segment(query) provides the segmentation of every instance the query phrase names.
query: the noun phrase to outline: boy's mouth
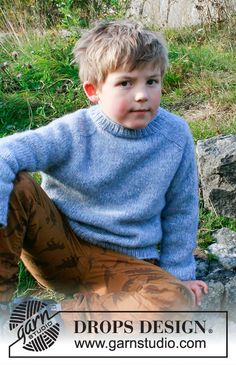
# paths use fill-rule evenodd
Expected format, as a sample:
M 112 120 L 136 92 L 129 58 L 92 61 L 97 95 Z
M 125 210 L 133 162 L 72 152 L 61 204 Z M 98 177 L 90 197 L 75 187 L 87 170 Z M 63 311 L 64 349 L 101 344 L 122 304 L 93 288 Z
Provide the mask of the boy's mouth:
M 131 110 L 131 112 L 136 113 L 143 113 L 148 112 L 151 110 L 149 109 L 134 109 L 136 110 Z

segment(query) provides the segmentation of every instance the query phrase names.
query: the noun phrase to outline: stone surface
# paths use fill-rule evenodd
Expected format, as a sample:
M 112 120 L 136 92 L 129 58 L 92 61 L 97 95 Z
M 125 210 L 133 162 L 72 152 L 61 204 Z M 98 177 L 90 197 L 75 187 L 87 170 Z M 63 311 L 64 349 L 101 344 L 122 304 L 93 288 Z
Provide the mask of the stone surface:
M 232 218 L 236 218 L 236 135 L 230 135 L 226 136 L 221 136 L 203 140 L 199 140 L 196 147 L 198 167 L 201 187 L 205 206 L 220 215 Z
M 216 282 L 220 281 L 223 285 L 225 285 L 234 277 L 236 277 L 236 271 L 234 270 L 225 269 L 218 260 L 214 259 L 209 260 L 207 259 L 196 258 L 197 267 L 196 274 L 197 279 L 209 282 L 212 281 L 212 282 Z
M 236 322 L 236 280 L 236 276 L 232 278 L 231 278 L 229 282 L 225 285 L 224 300 L 222 304 L 222 308 L 224 308 L 229 311 L 229 319 L 235 322 Z
M 221 282 L 217 281 L 219 282 L 210 281 L 209 283 L 208 281 L 209 294 L 203 296 L 201 306 L 201 310 L 205 311 L 209 310 L 220 311 L 222 310 L 222 305 L 224 296 L 224 292 L 225 290 L 224 286 Z
M 197 279 L 202 280 L 208 284 L 209 290 L 208 295 L 203 295 L 201 305 L 198 310 L 207 311 L 228 311 L 230 320 L 236 323 L 236 270 L 231 270 L 225 269 L 218 260 L 210 260 L 210 261 L 206 258 L 200 258 L 196 257 L 197 267 Z
M 208 247 L 208 250 L 214 255 L 215 255 L 224 268 L 228 269 L 232 269 L 236 268 L 236 232 L 232 231 L 231 230 L 226 228 L 222 228 L 222 229 L 216 231 L 212 236 L 216 239 L 216 243 L 212 244 Z
M 206 21 L 220 20 L 236 10 L 236 4 L 235 0 L 228 0 L 220 3 L 216 1 L 202 0 L 131 0 L 129 8 L 127 13 L 127 17 L 130 17 L 144 21 L 146 23 L 159 27 L 170 27 L 174 28 L 197 24 Z

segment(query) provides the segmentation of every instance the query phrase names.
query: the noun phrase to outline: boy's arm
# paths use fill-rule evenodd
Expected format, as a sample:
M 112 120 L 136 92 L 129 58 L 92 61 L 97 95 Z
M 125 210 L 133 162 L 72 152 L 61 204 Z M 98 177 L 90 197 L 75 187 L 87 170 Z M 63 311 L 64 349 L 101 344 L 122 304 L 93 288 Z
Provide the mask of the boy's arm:
M 195 297 L 195 305 L 201 305 L 202 294 L 208 294 L 208 285 L 201 280 L 195 280 L 195 262 L 193 253 L 196 243 L 198 223 L 198 186 L 197 171 L 195 157 L 195 149 L 191 134 L 189 133 L 187 144 L 186 144 L 181 162 L 166 196 L 166 206 L 162 214 L 162 220 L 163 238 L 161 244 L 160 266 L 181 280 L 186 287 L 192 291 Z
M 162 227 L 163 235 L 161 243 L 160 262 L 161 267 L 181 280 L 195 280 L 195 262 L 193 252 L 196 245 L 196 241 L 198 225 L 198 188 L 197 171 L 195 157 L 195 150 L 193 140 L 190 131 L 188 131 L 187 138 L 181 161 L 166 195 L 166 205 L 162 213 Z
M 24 170 L 31 172 L 36 171 L 44 171 L 54 165 L 58 164 L 66 158 L 69 153 L 70 149 L 68 125 L 64 123 L 57 120 L 47 126 L 39 128 L 35 130 L 20 133 L 16 133 L 11 136 L 5 137 L 0 139 L 0 225 L 7 225 L 7 215 L 9 198 L 13 187 L 13 183 L 17 173 Z

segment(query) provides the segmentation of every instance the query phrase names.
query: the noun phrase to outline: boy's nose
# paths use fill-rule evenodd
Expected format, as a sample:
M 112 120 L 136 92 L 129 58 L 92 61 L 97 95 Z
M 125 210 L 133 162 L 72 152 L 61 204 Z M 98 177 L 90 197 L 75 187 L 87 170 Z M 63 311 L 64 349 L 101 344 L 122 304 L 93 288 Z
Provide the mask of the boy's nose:
M 139 102 L 144 102 L 148 100 L 148 94 L 146 90 L 144 89 L 139 89 L 141 90 L 137 90 L 135 96 L 135 100 Z

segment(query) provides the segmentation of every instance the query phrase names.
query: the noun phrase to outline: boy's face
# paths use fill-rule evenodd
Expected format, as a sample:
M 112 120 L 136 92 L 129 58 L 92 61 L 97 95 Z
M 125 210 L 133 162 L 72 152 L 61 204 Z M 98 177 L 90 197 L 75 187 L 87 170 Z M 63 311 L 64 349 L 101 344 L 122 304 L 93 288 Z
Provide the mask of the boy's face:
M 160 104 L 161 90 L 161 73 L 159 67 L 154 67 L 151 63 L 141 68 L 135 69 L 132 71 L 127 71 L 123 69 L 119 69 L 109 74 L 100 88 L 95 88 L 96 100 L 100 105 L 105 115 L 115 122 L 127 128 L 136 129 L 145 128 L 155 115 Z M 84 86 L 86 94 L 88 95 Z M 95 100 L 90 98 L 93 102 Z

